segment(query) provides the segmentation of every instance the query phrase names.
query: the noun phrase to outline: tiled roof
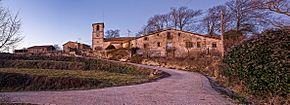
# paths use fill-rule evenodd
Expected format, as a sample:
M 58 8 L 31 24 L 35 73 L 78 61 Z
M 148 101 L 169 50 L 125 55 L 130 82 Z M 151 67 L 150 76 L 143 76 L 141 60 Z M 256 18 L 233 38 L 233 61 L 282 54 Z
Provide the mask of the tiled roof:
M 63 46 L 70 43 L 79 44 L 84 45 L 82 46 L 91 47 L 89 45 L 80 43 L 78 42 L 69 41 L 64 44 L 63 45 Z
M 40 46 L 33 46 L 26 49 L 29 49 L 42 48 L 54 48 L 54 46 L 50 45 L 44 45 Z
M 137 37 L 120 37 L 116 38 L 105 38 L 104 41 L 129 41 L 136 38 Z

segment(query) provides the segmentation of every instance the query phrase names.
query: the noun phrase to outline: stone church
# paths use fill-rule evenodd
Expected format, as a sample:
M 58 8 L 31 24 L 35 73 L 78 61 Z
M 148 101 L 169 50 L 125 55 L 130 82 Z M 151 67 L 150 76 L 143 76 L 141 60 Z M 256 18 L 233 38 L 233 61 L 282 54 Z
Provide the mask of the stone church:
M 152 33 L 138 37 L 130 37 L 108 38 L 104 38 L 104 27 L 105 29 L 104 23 L 96 23 L 92 24 L 92 30 L 92 48 L 95 52 L 108 50 L 109 48 L 120 49 L 133 49 L 137 50 L 131 52 L 133 53 L 155 57 L 184 57 L 201 53 L 207 53 L 205 54 L 214 53 L 222 53 L 222 42 L 220 38 L 221 37 L 217 37 L 211 36 L 198 34 L 175 29 L 166 29 L 158 32 Z

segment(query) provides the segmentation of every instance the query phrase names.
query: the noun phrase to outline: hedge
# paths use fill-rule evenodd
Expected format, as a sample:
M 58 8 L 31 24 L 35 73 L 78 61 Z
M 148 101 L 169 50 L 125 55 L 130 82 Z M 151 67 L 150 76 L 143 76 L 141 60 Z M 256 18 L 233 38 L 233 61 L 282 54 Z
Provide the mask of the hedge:
M 118 73 L 131 74 L 138 75 L 151 74 L 149 73 L 153 70 L 144 70 L 143 68 L 139 68 L 134 66 L 131 66 L 126 64 L 122 64 L 115 62 L 105 60 L 89 58 L 74 57 L 58 56 L 40 56 L 30 55 L 32 56 L 26 55 L 22 55 L 6 54 L 0 53 L 0 68 L 19 68 L 44 69 L 48 69 L 69 70 L 96 70 L 114 72 Z
M 270 97 L 278 96 L 281 97 L 285 97 L 289 96 L 290 90 L 290 74 L 289 53 L 290 45 L 289 47 L 290 39 L 289 30 L 269 30 L 248 40 L 244 42 L 240 45 L 236 46 L 229 52 L 225 55 L 224 62 L 228 65 L 228 69 L 223 70 L 223 74 L 228 78 L 230 86 L 241 85 L 244 92 L 248 93 L 256 97 L 263 99 Z
M 30 90 L 28 91 L 45 90 L 61 90 L 87 88 L 99 88 L 111 86 L 113 85 L 112 83 L 98 80 L 94 79 L 84 78 L 62 77 L 54 77 L 40 76 L 36 76 L 24 74 L 10 73 L 1 73 L 0 71 L 0 91 L 25 91 Z
M 81 62 L 69 62 L 59 61 L 41 60 L 0 60 L 0 68 L 23 68 L 40 69 L 51 69 L 68 70 L 83 70 L 85 64 Z

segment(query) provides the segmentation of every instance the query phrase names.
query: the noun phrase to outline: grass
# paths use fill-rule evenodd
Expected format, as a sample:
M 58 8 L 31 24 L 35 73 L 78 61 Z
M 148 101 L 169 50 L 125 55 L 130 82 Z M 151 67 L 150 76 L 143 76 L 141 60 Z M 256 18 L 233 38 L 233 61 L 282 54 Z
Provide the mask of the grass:
M 95 79 L 103 81 L 109 81 L 115 83 L 116 85 L 121 84 L 133 82 L 133 83 L 145 81 L 151 78 L 155 78 L 144 75 L 133 75 L 118 73 L 109 72 L 105 71 L 93 71 L 75 70 L 60 70 L 42 69 L 33 69 L 15 68 L 0 68 L 0 72 L 7 73 L 27 74 L 30 75 L 38 76 L 57 77 L 65 77 L 82 78 Z
M 59 90 L 82 89 L 99 88 L 115 86 L 120 86 L 124 85 L 137 84 L 147 82 L 156 79 L 160 77 L 160 75 L 151 76 L 142 74 L 138 75 L 128 74 L 117 73 L 104 71 L 99 71 L 69 70 L 62 70 L 40 69 L 34 69 L 14 68 L 0 68 L 0 75 L 2 72 L 2 78 L 1 76 L 0 81 L 9 81 L 6 83 L 2 83 L 3 87 L 1 87 L 0 91 L 10 91 L 43 90 Z M 80 85 L 77 81 L 81 81 Z M 43 86 L 39 89 L 38 86 Z M 75 85 L 73 84 L 78 83 Z M 45 82 L 47 83 L 42 83 Z M 68 86 L 63 86 L 66 85 Z

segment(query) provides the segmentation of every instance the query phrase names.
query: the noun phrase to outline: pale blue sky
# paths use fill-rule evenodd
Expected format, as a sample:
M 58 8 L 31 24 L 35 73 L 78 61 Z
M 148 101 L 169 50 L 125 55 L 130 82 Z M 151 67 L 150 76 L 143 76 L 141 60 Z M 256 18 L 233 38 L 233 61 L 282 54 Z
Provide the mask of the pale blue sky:
M 148 18 L 156 14 L 168 13 L 171 7 L 175 7 L 186 6 L 192 9 L 200 9 L 206 11 L 208 8 L 225 3 L 228 0 L 5 0 L 1 3 L 4 7 L 8 7 L 13 13 L 20 11 L 19 17 L 22 19 L 22 33 L 25 37 L 23 41 L 19 44 L 17 48 L 29 47 L 36 45 L 42 45 L 57 44 L 61 46 L 68 41 L 79 41 L 91 45 L 91 24 L 97 22 L 105 22 L 105 29 L 121 29 L 121 35 L 127 35 L 127 31 L 128 29 L 132 31 L 132 34 L 138 32 L 141 28 L 147 22 Z

